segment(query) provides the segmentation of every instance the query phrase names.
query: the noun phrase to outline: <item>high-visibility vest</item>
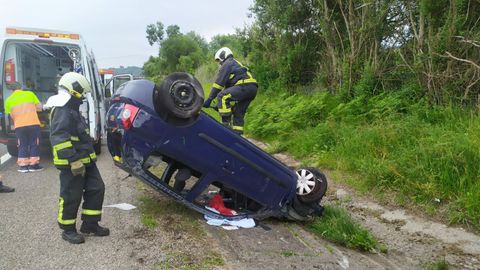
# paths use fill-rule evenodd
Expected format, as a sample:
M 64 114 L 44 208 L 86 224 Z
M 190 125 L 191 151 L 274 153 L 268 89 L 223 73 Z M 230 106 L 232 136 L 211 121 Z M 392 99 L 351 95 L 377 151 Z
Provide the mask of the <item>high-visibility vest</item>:
M 11 115 L 14 123 L 14 128 L 35 125 L 41 125 L 37 114 L 37 110 L 36 105 L 40 103 L 38 99 L 34 93 L 30 91 L 22 90 L 16 90 L 5 100 L 5 112 Z

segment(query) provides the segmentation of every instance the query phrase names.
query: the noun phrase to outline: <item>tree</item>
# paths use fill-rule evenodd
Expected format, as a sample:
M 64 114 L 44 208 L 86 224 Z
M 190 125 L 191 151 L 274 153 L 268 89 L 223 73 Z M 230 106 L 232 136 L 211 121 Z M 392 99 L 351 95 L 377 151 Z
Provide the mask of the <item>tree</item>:
M 410 91 L 418 97 L 427 96 L 431 102 L 439 104 L 454 101 L 465 103 L 480 102 L 480 31 L 479 27 L 480 5 L 479 0 L 306 0 L 302 1 L 290 0 L 256 0 L 252 9 L 256 21 L 242 36 L 247 37 L 250 44 L 249 55 L 260 81 L 276 81 L 292 90 L 297 85 L 320 83 L 332 92 L 340 92 L 348 99 L 360 95 L 372 95 L 386 91 L 395 91 L 401 89 Z
M 246 57 L 246 53 L 244 49 L 243 50 L 243 45 L 241 41 L 239 36 L 235 34 L 230 34 L 228 35 L 215 35 L 212 39 L 209 44 L 209 55 L 213 56 L 217 50 L 223 47 L 227 47 L 231 49 L 235 56 L 235 57 L 239 58 L 238 57 L 242 58 Z
M 170 73 L 176 71 L 189 71 L 191 72 L 200 65 L 202 61 L 204 56 L 199 44 L 191 37 L 186 35 L 178 34 L 170 37 L 162 42 L 162 46 L 160 50 L 160 58 L 164 60 L 162 68 L 162 72 Z M 181 63 L 180 61 L 181 57 L 183 59 Z
M 156 24 L 151 24 L 147 25 L 147 27 L 146 31 L 147 35 L 146 37 L 148 41 L 151 46 L 156 43 L 160 44 L 163 39 L 164 35 L 164 27 L 163 23 L 159 22 L 156 22 Z
M 208 53 L 208 47 L 209 45 L 204 38 L 199 35 L 193 31 L 191 31 L 186 34 L 186 35 L 193 39 L 200 47 L 205 55 L 206 54 Z
M 207 42 L 200 36 L 192 31 L 186 34 L 182 34 L 178 25 L 169 25 L 166 30 L 167 38 L 163 39 L 163 24 L 159 22 L 155 25 L 148 25 L 147 30 L 149 43 L 158 42 L 160 46 L 159 54 L 158 57 L 151 57 L 144 65 L 144 71 L 146 76 L 154 79 L 158 79 L 175 71 L 181 71 L 193 73 L 205 60 L 205 56 L 207 52 Z
M 180 32 L 180 27 L 177 25 L 169 25 L 166 30 L 167 35 L 170 39 L 170 37 L 174 37 L 174 36 L 182 34 Z

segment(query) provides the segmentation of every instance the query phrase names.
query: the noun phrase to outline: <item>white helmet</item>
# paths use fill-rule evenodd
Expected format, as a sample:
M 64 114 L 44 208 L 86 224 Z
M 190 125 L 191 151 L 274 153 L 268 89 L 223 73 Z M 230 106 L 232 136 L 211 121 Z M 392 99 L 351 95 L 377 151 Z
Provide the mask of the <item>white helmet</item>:
M 62 76 L 58 83 L 59 89 L 62 88 L 68 91 L 69 94 L 77 98 L 82 98 L 86 93 L 91 91 L 91 87 L 90 84 L 86 78 L 82 75 L 78 73 L 74 72 L 68 72 Z
M 61 107 L 65 105 L 71 98 L 73 96 L 80 99 L 87 93 L 91 91 L 91 87 L 87 79 L 83 75 L 74 72 L 70 72 L 63 75 L 60 79 L 58 83 L 58 94 L 50 97 L 47 102 L 44 106 L 46 109 L 54 107 Z
M 228 56 L 233 56 L 233 54 L 231 50 L 227 47 L 224 47 L 220 49 L 215 53 L 215 60 L 220 61 L 222 63 L 226 58 L 227 60 Z

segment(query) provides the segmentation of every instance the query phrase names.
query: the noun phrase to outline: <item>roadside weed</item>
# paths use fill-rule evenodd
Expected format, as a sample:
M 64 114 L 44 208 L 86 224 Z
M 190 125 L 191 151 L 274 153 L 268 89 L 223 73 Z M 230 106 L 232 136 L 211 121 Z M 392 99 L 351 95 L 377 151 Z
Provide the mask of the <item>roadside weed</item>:
M 283 251 L 279 254 L 284 257 L 290 257 L 299 255 L 295 252 L 290 250 L 287 250 Z
M 426 268 L 428 270 L 446 270 L 450 269 L 448 262 L 444 259 L 442 259 L 437 261 L 429 263 Z
M 362 228 L 359 224 L 354 221 L 347 211 L 342 208 L 335 206 L 329 205 L 326 206 L 322 216 L 317 218 L 306 226 L 308 230 L 321 237 L 340 245 L 364 251 L 381 251 L 386 252 L 386 247 L 381 245 L 368 230 Z

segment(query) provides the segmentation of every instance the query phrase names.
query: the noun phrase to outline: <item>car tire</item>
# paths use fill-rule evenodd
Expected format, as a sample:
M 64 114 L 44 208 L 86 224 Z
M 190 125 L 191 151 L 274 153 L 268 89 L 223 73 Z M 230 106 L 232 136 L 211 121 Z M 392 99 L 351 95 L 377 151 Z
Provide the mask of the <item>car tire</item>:
M 18 156 L 18 146 L 14 143 L 7 143 L 7 152 L 12 156 L 16 156 L 14 157 Z
M 165 78 L 159 86 L 157 86 L 154 92 L 154 101 L 157 112 L 161 114 L 165 113 L 169 116 L 179 119 L 190 119 L 198 115 L 202 108 L 204 100 L 204 96 L 203 89 L 198 80 L 188 73 L 181 72 L 177 72 L 169 75 Z
M 297 176 L 298 176 L 296 192 L 299 201 L 306 203 L 310 203 L 319 202 L 325 194 L 328 186 L 327 180 L 325 175 L 321 172 L 315 168 L 309 167 L 305 168 L 302 168 L 296 171 Z

